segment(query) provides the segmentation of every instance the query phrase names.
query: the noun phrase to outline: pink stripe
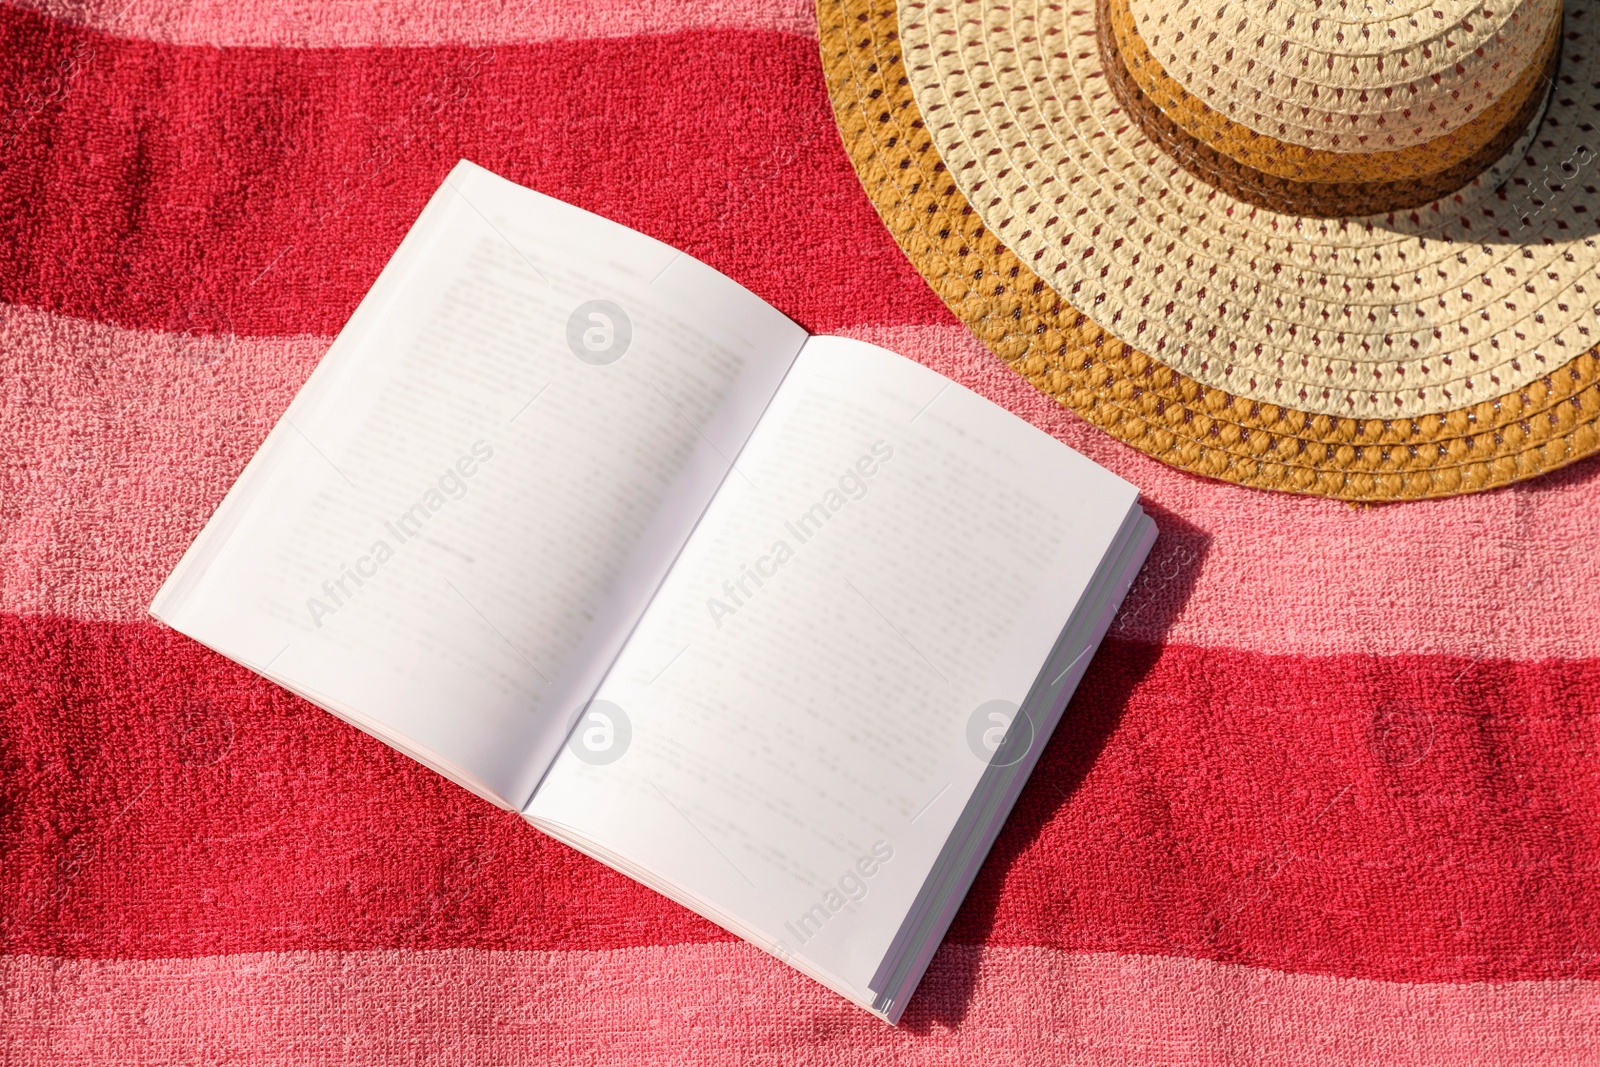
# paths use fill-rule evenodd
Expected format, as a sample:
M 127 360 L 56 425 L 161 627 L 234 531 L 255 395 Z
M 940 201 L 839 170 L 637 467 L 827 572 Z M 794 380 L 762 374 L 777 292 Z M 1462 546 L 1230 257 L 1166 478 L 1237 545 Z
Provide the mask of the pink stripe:
M 1433 654 L 1525 660 L 1600 656 L 1600 614 L 1593 610 L 1593 590 L 1600 587 L 1600 555 L 1589 549 L 1600 520 L 1600 464 L 1589 462 L 1527 485 L 1473 497 L 1357 510 L 1344 504 L 1244 490 L 1181 474 L 1126 448 L 1037 393 L 958 327 L 917 326 L 846 331 L 918 359 L 1020 414 L 1143 488 L 1164 533 L 1115 631 L 1124 638 L 1287 654 Z M 0 472 L 0 611 L 111 621 L 141 619 L 151 596 L 327 346 L 324 338 L 195 337 L 128 330 L 19 307 L 0 307 L 0 426 L 16 460 Z
M 723 943 L 596 951 L 518 952 L 463 950 L 259 954 L 183 960 L 84 961 L 31 957 L 0 958 L 0 1034 L 13 1062 L 144 1063 L 192 1062 L 369 1064 L 379 1062 L 699 1064 L 885 1062 L 921 1064 L 1112 1062 L 1129 1064 L 1208 1065 L 1259 1063 L 1390 1067 L 1467 1061 L 1554 1065 L 1593 1063 L 1600 1054 L 1600 982 L 1576 981 L 1414 985 L 1287 974 L 1238 966 L 1160 957 L 1067 954 L 1045 949 L 943 948 L 897 1030 L 744 945 Z
M 145 619 L 148 602 L 328 346 L 326 338 L 264 338 L 154 333 L 121 329 L 17 307 L 0 307 L 0 438 L 6 442 L 6 463 L 0 466 L 0 611 L 106 620 Z
M 102 0 L 8 0 L 60 20 L 125 37 L 181 45 L 299 47 L 412 46 L 452 43 L 484 44 L 656 34 L 702 29 L 766 30 L 815 36 L 815 8 L 810 0 L 514 0 L 497 5 L 468 0 L 340 0 L 315 4 L 286 4 L 269 0 L 193 0 L 180 4 Z

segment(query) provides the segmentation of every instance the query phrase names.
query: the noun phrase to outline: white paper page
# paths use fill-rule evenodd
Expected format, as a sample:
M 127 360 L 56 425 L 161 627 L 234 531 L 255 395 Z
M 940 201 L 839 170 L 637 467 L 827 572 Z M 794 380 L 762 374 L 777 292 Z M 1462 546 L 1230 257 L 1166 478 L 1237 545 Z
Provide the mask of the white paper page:
M 435 764 L 520 807 L 564 738 L 570 718 L 592 692 L 804 342 L 804 331 L 731 280 L 660 243 L 462 162 L 442 186 L 414 231 L 154 605 L 157 615 L 187 634 L 428 753 Z
M 813 337 L 601 689 L 594 710 L 574 734 L 526 811 L 536 823 L 560 827 L 653 873 L 766 947 L 867 1005 L 867 984 L 988 761 L 981 739 L 990 700 L 1021 704 L 1137 494 L 1134 488 L 1006 411 L 912 361 L 855 340 Z

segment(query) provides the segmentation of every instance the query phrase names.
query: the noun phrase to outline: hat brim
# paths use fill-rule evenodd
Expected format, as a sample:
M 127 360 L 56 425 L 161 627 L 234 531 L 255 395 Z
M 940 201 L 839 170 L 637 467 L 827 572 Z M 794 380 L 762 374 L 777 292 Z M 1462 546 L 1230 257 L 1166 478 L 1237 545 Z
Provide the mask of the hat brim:
M 1109 334 L 1054 290 L 985 226 L 949 175 L 920 114 L 902 62 L 897 7 L 882 0 L 818 0 L 822 60 L 843 142 L 866 191 L 900 247 L 948 306 L 980 339 L 1041 391 L 1130 446 L 1181 469 L 1241 485 L 1360 501 L 1419 499 L 1480 491 L 1545 473 L 1600 451 L 1600 360 L 1591 349 L 1539 378 L 1503 395 L 1452 410 L 1393 419 L 1344 417 L 1258 401 L 1203 384 Z

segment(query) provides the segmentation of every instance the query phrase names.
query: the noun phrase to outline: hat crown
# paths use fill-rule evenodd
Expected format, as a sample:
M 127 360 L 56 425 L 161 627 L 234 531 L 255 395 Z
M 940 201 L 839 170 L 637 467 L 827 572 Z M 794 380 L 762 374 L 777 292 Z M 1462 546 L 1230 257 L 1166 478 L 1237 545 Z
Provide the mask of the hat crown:
M 1479 35 L 1486 55 L 1507 54 L 1510 28 L 1538 43 L 1502 97 L 1454 132 L 1404 149 L 1320 151 L 1254 132 L 1199 101 L 1153 58 L 1129 5 L 1149 15 L 1152 0 L 900 0 L 893 10 L 866 0 L 841 0 L 837 20 L 823 22 L 823 54 L 845 143 L 885 221 L 952 311 L 1039 387 L 1123 440 L 1185 469 L 1250 485 L 1373 499 L 1449 494 L 1525 478 L 1600 450 L 1600 287 L 1600 193 L 1592 118 L 1600 103 L 1600 24 L 1589 5 L 1522 4 L 1504 13 L 1491 6 L 1394 8 Z M 1286 0 L 1193 0 L 1182 9 L 1172 0 L 1163 11 L 1250 19 L 1259 38 L 1272 18 L 1308 37 L 1279 41 L 1266 60 L 1309 46 L 1334 59 L 1367 54 L 1335 45 L 1363 39 L 1346 6 L 1293 6 Z M 1225 21 L 1202 32 L 1204 74 L 1258 45 Z M 1424 35 L 1422 17 L 1402 41 L 1416 52 L 1437 38 L 1466 67 L 1457 29 Z M 1428 104 L 1454 100 L 1439 63 Z M 1481 29 L 1477 12 L 1501 20 Z M 1310 79 L 1277 75 L 1292 88 Z
M 1160 68 L 1186 92 L 1222 117 L 1261 135 L 1314 150 L 1351 153 L 1400 150 L 1453 134 L 1513 91 L 1531 63 L 1537 62 L 1560 14 L 1559 0 L 1421 2 L 1372 0 L 1128 0 L 1135 28 Z

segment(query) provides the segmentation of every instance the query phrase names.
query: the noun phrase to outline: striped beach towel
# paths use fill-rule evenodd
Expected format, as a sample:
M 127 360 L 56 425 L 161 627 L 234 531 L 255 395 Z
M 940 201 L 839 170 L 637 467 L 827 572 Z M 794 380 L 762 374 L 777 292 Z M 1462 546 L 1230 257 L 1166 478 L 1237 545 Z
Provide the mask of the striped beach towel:
M 1600 1063 L 1600 466 L 1592 461 L 1483 496 L 1366 508 L 1229 487 L 1170 470 L 1104 436 L 1030 389 L 954 320 L 898 252 L 855 179 L 832 120 L 807 0 L 336 0 L 9 0 L 0 6 L 0 996 L 0 1063 L 1361 1064 Z M 991 398 L 1140 486 L 1162 537 L 899 1028 L 891 1028 L 703 920 L 536 832 L 353 729 L 148 619 L 145 606 L 458 158 L 649 233 L 724 271 L 811 330 L 856 336 L 907 354 Z

